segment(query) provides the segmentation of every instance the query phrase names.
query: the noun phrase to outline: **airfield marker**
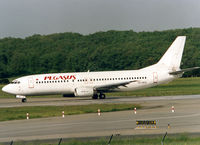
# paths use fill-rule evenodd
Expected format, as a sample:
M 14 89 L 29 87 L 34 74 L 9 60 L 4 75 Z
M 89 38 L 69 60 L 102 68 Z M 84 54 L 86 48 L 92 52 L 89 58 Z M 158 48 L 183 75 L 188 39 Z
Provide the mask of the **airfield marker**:
M 172 107 L 171 110 L 172 108 L 172 113 L 176 112 L 175 111 L 175 109 L 173 105 Z
M 100 110 L 99 108 L 98 110 L 98 116 L 100 116 L 101 115 Z
M 27 121 L 29 118 L 29 113 L 27 113 L 26 115 L 27 117 Z
M 169 123 L 168 125 L 168 129 L 172 128 L 171 127 Z
M 62 118 L 64 118 L 65 117 L 64 112 L 63 110 L 62 112 Z
M 134 108 L 134 112 L 136 115 L 137 111 L 136 113 L 136 108 Z

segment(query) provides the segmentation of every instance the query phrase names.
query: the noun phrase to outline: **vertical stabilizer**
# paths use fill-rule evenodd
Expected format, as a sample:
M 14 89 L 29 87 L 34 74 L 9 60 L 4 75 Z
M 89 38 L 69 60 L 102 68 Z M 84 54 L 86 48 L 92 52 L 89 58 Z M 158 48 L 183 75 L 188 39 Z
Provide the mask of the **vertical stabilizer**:
M 187 36 L 178 36 L 168 49 L 159 61 L 158 64 L 162 64 L 166 66 L 170 69 L 174 71 L 176 71 L 180 70 L 180 66 L 182 58 L 182 56 L 184 48 L 186 37 Z

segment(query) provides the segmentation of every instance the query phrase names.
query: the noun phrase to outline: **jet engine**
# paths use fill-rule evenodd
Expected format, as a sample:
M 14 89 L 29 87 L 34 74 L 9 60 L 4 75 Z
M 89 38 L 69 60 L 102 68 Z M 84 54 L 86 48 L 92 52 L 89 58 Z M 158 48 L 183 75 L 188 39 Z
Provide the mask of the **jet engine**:
M 78 87 L 80 88 L 75 88 L 74 95 L 77 97 L 92 97 L 94 94 L 94 89 L 89 87 Z

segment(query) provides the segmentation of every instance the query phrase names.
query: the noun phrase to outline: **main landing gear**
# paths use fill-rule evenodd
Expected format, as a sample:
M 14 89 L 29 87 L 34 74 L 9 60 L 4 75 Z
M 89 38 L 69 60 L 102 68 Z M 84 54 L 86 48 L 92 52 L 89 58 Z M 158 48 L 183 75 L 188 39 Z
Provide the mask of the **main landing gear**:
M 92 98 L 93 99 L 99 99 L 97 98 L 101 99 L 105 99 L 106 98 L 105 94 L 101 93 L 98 95 L 99 94 L 94 94 Z

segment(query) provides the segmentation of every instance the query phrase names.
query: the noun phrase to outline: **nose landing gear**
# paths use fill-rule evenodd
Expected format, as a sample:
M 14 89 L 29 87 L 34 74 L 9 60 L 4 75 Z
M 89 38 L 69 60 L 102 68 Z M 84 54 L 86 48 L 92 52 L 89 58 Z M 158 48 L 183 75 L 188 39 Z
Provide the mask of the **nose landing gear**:
M 27 101 L 27 99 L 26 98 L 22 98 L 22 103 L 28 102 Z
M 18 95 L 16 95 L 16 98 L 21 99 L 22 103 L 23 103 L 27 102 L 26 96 Z

